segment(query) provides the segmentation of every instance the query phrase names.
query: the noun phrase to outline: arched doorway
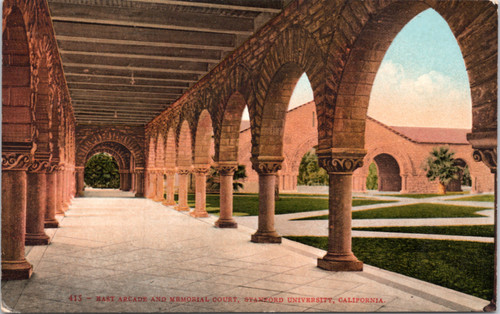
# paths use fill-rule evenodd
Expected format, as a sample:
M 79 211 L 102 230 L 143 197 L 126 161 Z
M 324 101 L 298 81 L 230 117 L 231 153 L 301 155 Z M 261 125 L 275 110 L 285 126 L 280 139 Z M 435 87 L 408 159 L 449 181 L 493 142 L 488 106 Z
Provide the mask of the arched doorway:
M 401 191 L 402 184 L 400 172 L 400 168 L 398 163 L 394 157 L 388 154 L 383 153 L 378 155 L 374 157 L 374 163 L 377 169 L 378 185 L 378 191 L 393 191 L 397 192 Z
M 467 164 L 463 159 L 457 158 L 459 159 L 455 159 L 454 164 L 459 167 L 458 179 L 452 179 L 447 186 L 447 191 L 450 192 L 459 192 L 463 191 L 462 186 L 466 186 L 470 187 L 472 185 L 471 178 L 468 165 Z
M 120 179 L 118 163 L 112 155 L 108 153 L 102 152 L 104 153 L 98 153 L 89 158 L 85 165 L 84 176 L 84 180 L 86 185 L 94 188 L 116 189 L 120 187 Z

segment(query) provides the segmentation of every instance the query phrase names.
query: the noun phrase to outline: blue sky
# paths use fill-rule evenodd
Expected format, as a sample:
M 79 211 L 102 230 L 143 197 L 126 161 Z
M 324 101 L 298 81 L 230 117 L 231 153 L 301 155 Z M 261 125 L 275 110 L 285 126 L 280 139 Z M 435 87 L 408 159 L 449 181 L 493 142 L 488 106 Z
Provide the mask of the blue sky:
M 389 125 L 436 127 L 471 128 L 471 106 L 469 85 L 464 63 L 458 44 L 446 22 L 436 11 L 430 9 L 421 13 L 408 23 L 396 37 L 387 52 L 377 74 L 371 93 L 368 114 L 374 118 Z M 311 88 L 305 74 L 299 81 L 290 101 L 289 110 L 313 99 Z

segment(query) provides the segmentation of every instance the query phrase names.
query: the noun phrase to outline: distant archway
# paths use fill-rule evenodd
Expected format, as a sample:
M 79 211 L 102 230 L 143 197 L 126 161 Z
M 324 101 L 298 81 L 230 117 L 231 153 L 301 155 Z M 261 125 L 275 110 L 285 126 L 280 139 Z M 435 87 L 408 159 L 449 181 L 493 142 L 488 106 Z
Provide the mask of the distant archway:
M 119 167 L 117 162 L 110 153 L 103 153 L 97 153 L 90 157 L 85 166 L 84 175 L 85 184 L 94 188 L 120 188 L 120 182 Z
M 401 191 L 402 184 L 401 183 L 400 167 L 399 167 L 398 163 L 394 157 L 388 154 L 383 153 L 375 156 L 374 161 L 377 167 L 378 183 L 378 191 L 393 191 L 397 192 Z

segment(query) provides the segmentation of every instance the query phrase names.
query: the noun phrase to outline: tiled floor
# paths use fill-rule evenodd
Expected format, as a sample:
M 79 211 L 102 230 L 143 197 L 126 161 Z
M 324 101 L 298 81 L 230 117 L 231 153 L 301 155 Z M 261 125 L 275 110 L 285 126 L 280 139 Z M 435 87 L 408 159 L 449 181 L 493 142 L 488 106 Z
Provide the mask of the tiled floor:
M 76 198 L 61 222 L 61 228 L 50 231 L 54 238 L 49 246 L 29 247 L 27 259 L 34 265 L 34 275 L 30 280 L 2 282 L 2 295 L 4 306 L 22 312 L 250 312 L 270 311 L 289 312 L 314 311 L 480 311 L 487 301 L 365 265 L 364 272 L 352 273 L 327 272 L 316 267 L 316 258 L 322 256 L 325 252 L 284 239 L 282 244 L 254 244 L 249 241 L 252 230 L 243 226 L 237 229 L 218 229 L 213 227 L 214 217 L 197 219 L 146 199 L 120 198 L 129 194 L 114 192 L 112 197 Z M 342 302 L 358 298 L 358 303 Z M 268 298 L 264 303 L 258 298 Z M 98 301 L 99 296 L 106 301 Z

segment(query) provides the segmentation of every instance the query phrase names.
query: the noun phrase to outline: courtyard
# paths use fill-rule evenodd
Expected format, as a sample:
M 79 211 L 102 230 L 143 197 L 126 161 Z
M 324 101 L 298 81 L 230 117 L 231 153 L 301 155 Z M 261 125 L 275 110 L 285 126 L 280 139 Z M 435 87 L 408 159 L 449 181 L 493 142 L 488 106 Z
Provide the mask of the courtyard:
M 195 218 L 151 200 L 134 198 L 133 193 L 114 190 L 87 189 L 84 197 L 75 199 L 64 217 L 59 215 L 60 229 L 49 229 L 52 242 L 49 246 L 27 247 L 27 257 L 34 265 L 34 274 L 30 280 L 2 282 L 3 305 L 20 312 L 238 312 L 278 311 L 282 312 L 323 311 L 425 311 L 480 311 L 489 301 L 365 264 L 363 272 L 331 272 L 318 269 L 316 259 L 324 255 L 325 251 L 284 239 L 282 244 L 257 244 L 249 241 L 254 228 L 248 217 L 237 217 L 239 224 L 238 229 L 221 229 L 212 227 L 217 217 Z M 277 215 L 277 230 L 285 235 L 294 227 L 283 223 L 286 219 Z M 309 235 L 310 231 L 326 229 L 326 220 L 324 225 L 315 225 L 304 232 L 296 231 L 292 234 Z M 363 232 L 353 231 L 355 237 Z M 487 215 L 488 223 L 493 221 Z M 319 214 L 311 211 L 308 215 Z

